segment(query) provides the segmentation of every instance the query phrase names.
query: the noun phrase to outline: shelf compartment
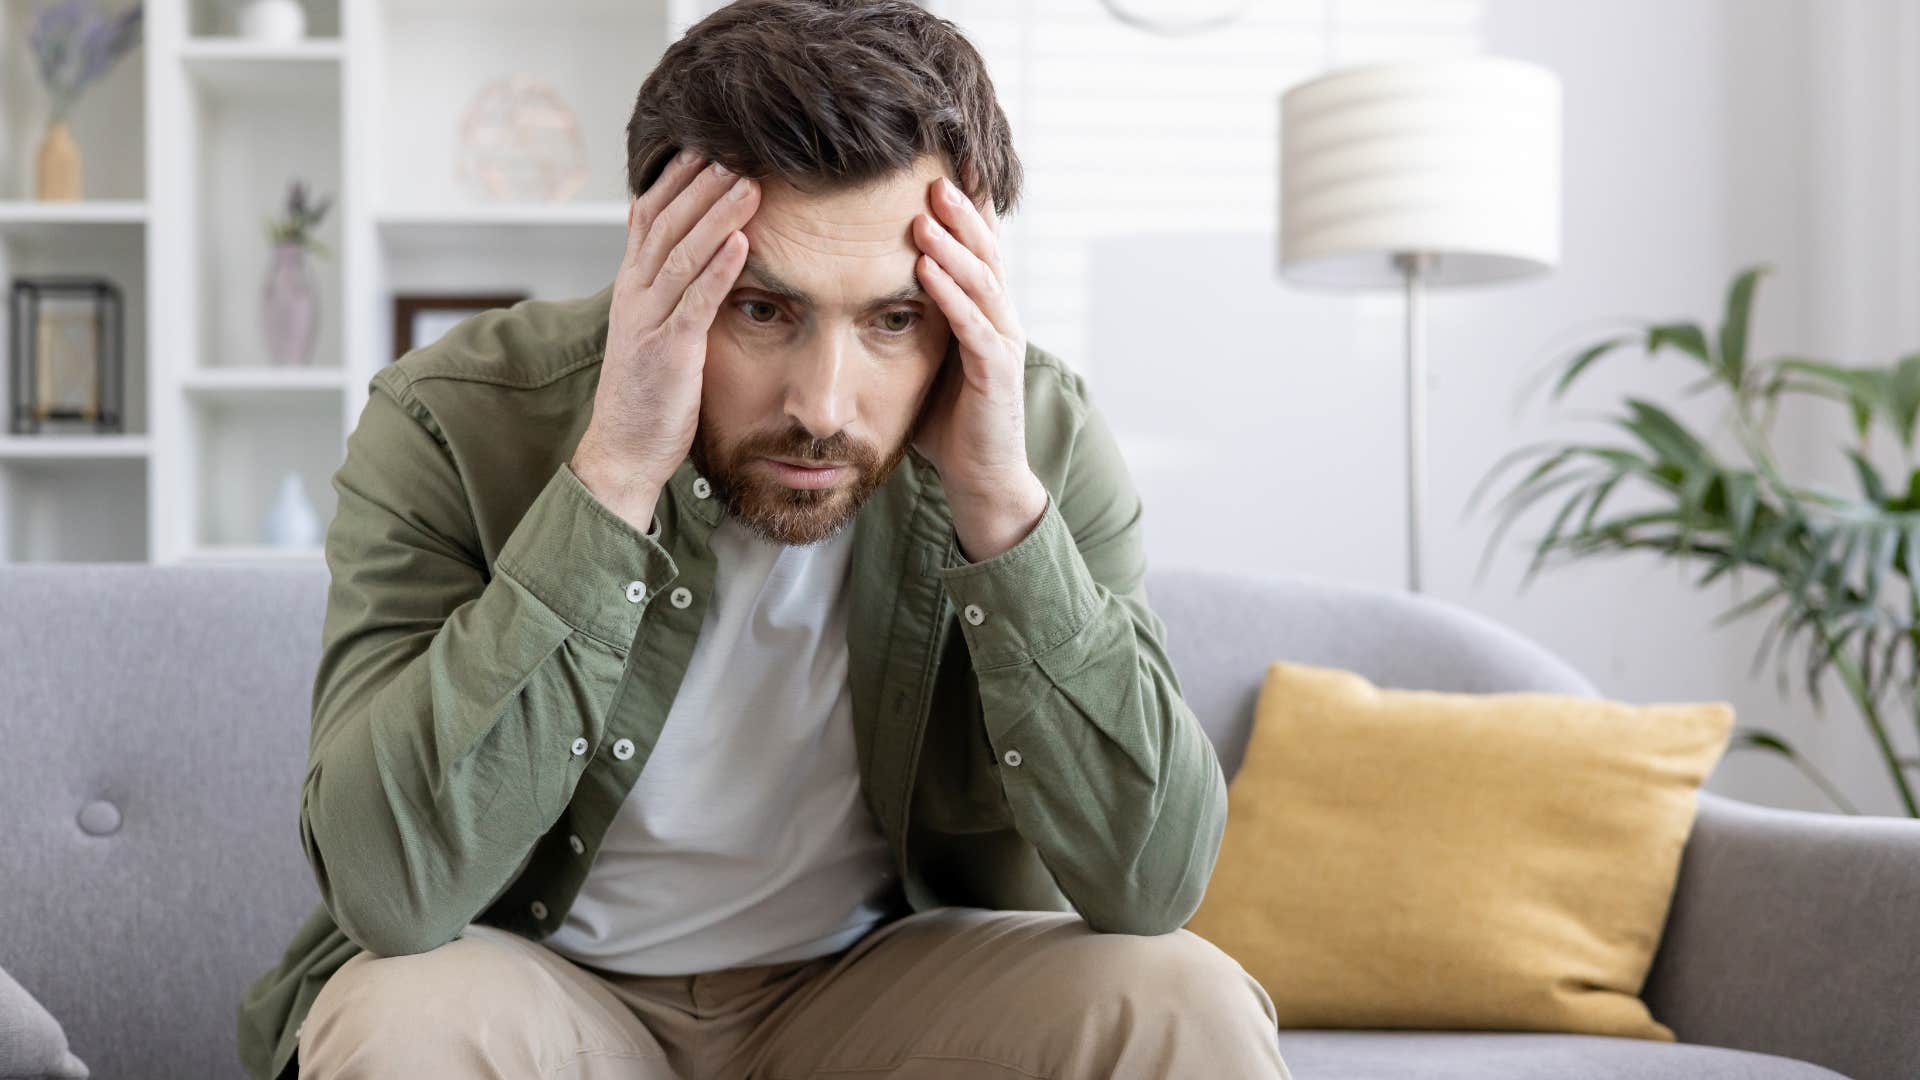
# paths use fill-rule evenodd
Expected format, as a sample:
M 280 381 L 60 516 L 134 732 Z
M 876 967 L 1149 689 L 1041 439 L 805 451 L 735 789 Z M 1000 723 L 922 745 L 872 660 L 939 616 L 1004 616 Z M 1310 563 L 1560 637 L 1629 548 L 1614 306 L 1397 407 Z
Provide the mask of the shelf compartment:
M 265 547 L 262 519 L 278 495 L 284 473 L 297 473 L 322 527 L 332 518 L 336 501 L 330 478 L 343 460 L 342 413 L 337 400 L 317 408 L 312 393 L 243 392 L 190 397 L 187 431 L 191 497 L 191 531 L 180 548 L 189 551 L 238 545 L 245 548 Z
M 40 226 L 13 231 L 0 226 L 0 282 L 11 282 L 19 278 L 49 276 L 85 276 L 109 279 L 119 290 L 123 301 L 121 345 L 125 376 L 123 400 L 125 433 L 137 434 L 149 431 L 147 386 L 149 378 L 148 232 L 138 227 L 54 224 L 44 220 Z M 5 417 L 12 417 L 12 389 L 0 379 L 0 436 L 10 435 Z M 5 365 L 5 346 L 0 343 L 0 367 Z M 6 315 L 0 311 L 0 327 L 4 327 Z M 55 430 L 47 434 L 69 434 Z M 79 436 L 90 432 L 72 431 Z
M 389 213 L 377 224 L 376 237 L 388 305 L 394 293 L 429 292 L 517 291 L 539 299 L 563 299 L 590 295 L 604 287 L 617 271 L 626 240 L 625 208 L 620 204 L 605 204 L 576 207 L 514 207 L 488 211 L 463 209 L 443 212 Z
M 312 358 L 316 367 L 337 366 L 343 334 L 342 227 L 341 64 L 259 58 L 257 47 L 247 46 L 220 58 L 207 57 L 187 64 L 193 75 L 187 127 L 191 166 L 188 184 L 194 198 L 187 263 L 198 282 L 185 352 L 208 369 L 260 363 L 265 347 L 260 296 L 273 253 L 266 222 L 282 216 L 290 182 L 297 178 L 306 184 L 310 199 L 330 198 L 331 206 L 315 233 L 330 253 L 309 256 L 319 322 Z
M 638 84 L 667 47 L 672 5 L 621 0 L 558 0 L 534 5 L 517 0 L 387 0 L 355 9 L 372 12 L 374 26 L 369 28 L 366 100 L 380 104 L 366 113 L 376 203 L 402 207 L 483 205 L 488 201 L 468 191 L 456 178 L 462 122 L 481 87 L 507 74 L 532 78 L 549 85 L 572 113 L 584 147 L 585 181 L 572 199 L 585 203 L 623 202 L 627 190 L 625 133 Z
M 83 158 L 82 200 L 139 201 L 145 197 L 147 139 L 146 70 L 150 48 L 143 40 L 86 90 L 68 118 L 69 126 Z M 0 0 L 0 130 L 5 133 L 7 169 L 0 171 L 0 199 L 32 201 L 36 159 L 51 111 L 51 101 L 41 81 L 27 40 L 38 3 L 33 0 Z M 116 3 L 101 6 L 116 11 L 127 5 Z
M 145 562 L 149 556 L 148 538 L 147 463 L 145 458 L 86 460 L 14 459 L 0 462 L 0 562 Z

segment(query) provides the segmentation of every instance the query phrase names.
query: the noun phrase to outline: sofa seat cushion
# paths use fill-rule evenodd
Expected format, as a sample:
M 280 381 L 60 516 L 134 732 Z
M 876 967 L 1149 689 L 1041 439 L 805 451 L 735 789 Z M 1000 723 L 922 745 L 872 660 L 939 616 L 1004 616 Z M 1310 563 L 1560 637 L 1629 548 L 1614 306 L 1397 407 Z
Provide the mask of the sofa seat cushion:
M 1794 1059 L 1725 1048 L 1606 1036 L 1468 1031 L 1440 1032 L 1287 1029 L 1280 1032 L 1281 1051 L 1291 1073 L 1300 1080 L 1848 1080 L 1842 1074 Z

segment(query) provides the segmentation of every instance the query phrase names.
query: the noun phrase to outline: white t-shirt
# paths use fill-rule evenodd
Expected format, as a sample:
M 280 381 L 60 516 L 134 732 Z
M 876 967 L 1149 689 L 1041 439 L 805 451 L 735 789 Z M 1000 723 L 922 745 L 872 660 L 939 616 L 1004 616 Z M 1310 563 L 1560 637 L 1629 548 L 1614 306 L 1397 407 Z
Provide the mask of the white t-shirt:
M 689 974 L 735 966 L 812 958 L 845 948 L 881 919 L 894 877 L 891 855 L 861 792 L 847 678 L 847 575 L 853 529 L 815 546 L 789 547 L 765 540 L 727 517 L 712 533 L 717 580 L 688 669 L 646 766 L 615 817 L 563 925 L 543 943 L 564 956 L 602 968 L 632 974 Z

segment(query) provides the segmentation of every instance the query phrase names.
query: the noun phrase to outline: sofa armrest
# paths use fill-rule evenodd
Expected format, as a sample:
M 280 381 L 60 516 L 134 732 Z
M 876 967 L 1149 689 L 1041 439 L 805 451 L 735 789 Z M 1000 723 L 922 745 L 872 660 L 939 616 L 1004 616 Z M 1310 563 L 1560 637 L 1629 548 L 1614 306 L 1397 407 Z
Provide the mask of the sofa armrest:
M 1695 826 L 1687 846 L 1668 922 L 1643 994 L 1656 1018 L 1671 1026 L 1680 1040 L 1777 1054 L 1816 1063 L 1860 1080 L 1909 1080 L 1920 1075 L 1920 821 L 1883 817 L 1854 817 L 1763 808 L 1702 791 Z

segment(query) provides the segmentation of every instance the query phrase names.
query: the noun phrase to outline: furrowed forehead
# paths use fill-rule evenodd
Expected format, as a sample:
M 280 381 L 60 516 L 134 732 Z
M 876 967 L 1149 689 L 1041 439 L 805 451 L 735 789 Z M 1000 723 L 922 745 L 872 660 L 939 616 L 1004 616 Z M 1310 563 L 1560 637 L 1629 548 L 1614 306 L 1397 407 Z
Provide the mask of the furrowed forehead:
M 736 286 L 752 287 L 781 297 L 796 306 L 816 307 L 816 299 L 805 290 L 784 279 L 767 265 L 766 260 L 755 253 L 749 253 Z M 910 275 L 907 280 L 898 286 L 879 295 L 855 301 L 856 310 L 867 310 L 888 305 L 927 299 L 916 275 Z

